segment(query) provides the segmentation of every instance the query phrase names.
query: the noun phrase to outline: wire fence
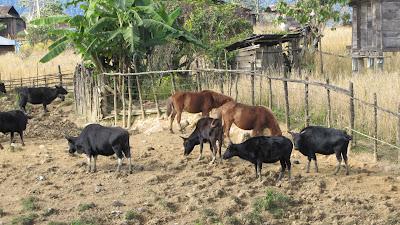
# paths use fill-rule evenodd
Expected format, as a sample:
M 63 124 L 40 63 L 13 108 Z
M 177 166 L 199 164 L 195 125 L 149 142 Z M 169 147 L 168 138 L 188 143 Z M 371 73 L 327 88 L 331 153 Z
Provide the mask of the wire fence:
M 85 116 L 90 123 L 106 119 L 114 119 L 114 124 L 130 128 L 134 116 L 144 117 L 150 114 L 156 114 L 160 116 L 165 109 L 166 101 L 170 95 L 178 91 L 189 91 L 214 90 L 230 96 L 237 101 L 252 105 L 263 105 L 271 108 L 279 119 L 285 121 L 287 131 L 312 124 L 347 129 L 353 137 L 352 146 L 357 147 L 363 146 L 366 142 L 360 138 L 367 138 L 372 145 L 367 145 L 367 151 L 373 153 L 375 161 L 384 158 L 393 161 L 400 161 L 400 104 L 397 112 L 379 106 L 377 100 L 372 103 L 356 97 L 352 81 L 347 88 L 331 84 L 329 80 L 321 81 L 315 81 L 307 79 L 295 79 L 288 77 L 276 77 L 259 71 L 212 69 L 196 69 L 194 70 L 176 70 L 154 71 L 135 73 L 106 73 L 95 76 L 86 74 L 81 71 L 75 73 L 75 94 L 77 113 Z M 395 151 L 390 153 L 380 152 L 378 147 L 383 145 Z M 394 156 L 393 152 L 397 152 L 397 157 Z M 107 105 L 101 102 L 107 100 Z

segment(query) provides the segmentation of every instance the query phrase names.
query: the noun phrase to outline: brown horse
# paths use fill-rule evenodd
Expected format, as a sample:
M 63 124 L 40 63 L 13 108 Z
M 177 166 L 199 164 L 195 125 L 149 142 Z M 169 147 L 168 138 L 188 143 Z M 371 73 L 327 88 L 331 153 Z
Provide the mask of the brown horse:
M 181 115 L 183 111 L 191 113 L 197 113 L 202 112 L 202 116 L 209 116 L 210 111 L 214 108 L 217 108 L 226 103 L 233 100 L 232 98 L 216 92 L 208 90 L 205 90 L 200 92 L 178 92 L 172 95 L 169 99 L 167 105 L 167 111 L 166 113 L 168 117 L 171 115 L 170 124 L 170 132 L 173 134 L 172 125 L 176 115 L 177 119 L 177 122 L 180 128 L 181 133 L 182 132 L 182 128 L 180 123 L 181 119 Z
M 224 123 L 224 129 L 225 137 L 226 135 L 231 143 L 231 140 L 229 134 L 230 129 L 233 123 L 238 127 L 244 130 L 252 130 L 252 136 L 257 136 L 262 135 L 265 128 L 269 128 L 272 136 L 281 136 L 282 134 L 279 124 L 277 120 L 270 109 L 262 106 L 251 106 L 239 103 L 233 101 L 225 104 L 218 109 L 218 117 L 221 118 L 221 115 Z

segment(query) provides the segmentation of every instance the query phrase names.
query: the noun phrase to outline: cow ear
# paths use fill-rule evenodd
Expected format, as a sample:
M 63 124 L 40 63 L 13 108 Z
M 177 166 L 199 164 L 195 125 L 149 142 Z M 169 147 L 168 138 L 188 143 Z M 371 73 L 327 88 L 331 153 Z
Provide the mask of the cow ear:
M 66 135 L 65 137 L 69 143 L 75 144 L 74 143 L 75 141 L 73 137 L 71 136 Z

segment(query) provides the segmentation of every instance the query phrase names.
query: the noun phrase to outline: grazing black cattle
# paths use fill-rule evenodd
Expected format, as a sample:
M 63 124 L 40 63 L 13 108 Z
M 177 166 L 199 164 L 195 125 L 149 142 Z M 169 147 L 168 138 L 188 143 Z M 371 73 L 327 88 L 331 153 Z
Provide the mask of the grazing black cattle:
M 222 121 L 219 119 L 215 119 L 207 117 L 205 118 L 201 118 L 196 124 L 196 128 L 188 138 L 182 137 L 184 141 L 183 146 L 184 144 L 184 155 L 186 156 L 190 154 L 193 150 L 195 146 L 200 144 L 200 155 L 198 160 L 201 160 L 203 151 L 203 143 L 207 141 L 210 145 L 210 150 L 212 151 L 213 155 L 212 161 L 210 162 L 211 164 L 215 162 L 216 156 L 217 146 L 216 142 L 218 141 L 219 151 L 219 156 L 222 161 L 221 154 L 221 149 L 223 141 L 223 132 Z
M 23 132 L 26 128 L 29 117 L 23 112 L 19 110 L 14 110 L 12 111 L 4 112 L 0 112 L 0 132 L 4 133 L 5 134 L 9 133 L 11 134 L 10 143 L 13 143 L 14 136 L 14 132 L 15 132 L 19 133 L 23 147 L 25 145 L 23 139 Z M 2 148 L 1 144 L 0 148 Z
M 5 95 L 6 93 L 6 89 L 4 83 L 0 82 L 0 92 L 4 93 Z
M 118 163 L 117 172 L 119 172 L 122 164 L 122 160 L 124 156 L 128 159 L 129 163 L 129 172 L 132 173 L 131 153 L 130 149 L 129 140 L 129 133 L 125 130 L 121 128 L 117 127 L 105 127 L 98 124 L 90 124 L 83 129 L 81 133 L 78 137 L 73 137 L 67 136 L 66 138 L 69 143 L 69 153 L 73 154 L 76 152 L 80 154 L 85 154 L 88 160 L 88 164 L 87 171 L 91 173 L 91 162 L 93 157 L 93 172 L 96 172 L 96 160 L 98 155 L 109 156 L 116 154 L 118 159 Z
M 46 87 L 28 88 L 20 88 L 18 89 L 19 95 L 19 105 L 20 109 L 26 112 L 25 107 L 27 103 L 36 104 L 42 104 L 44 109 L 44 112 L 48 112 L 47 107 L 47 105 L 51 103 L 52 101 L 58 97 L 63 101 L 64 101 L 66 93 L 67 94 L 68 94 L 67 90 L 62 87 L 63 86 L 56 85 L 55 88 Z
M 346 175 L 349 175 L 349 170 L 347 152 L 348 145 L 352 137 L 348 135 L 345 131 L 331 128 L 327 128 L 318 126 L 310 126 L 303 129 L 298 133 L 288 132 L 292 135 L 295 149 L 300 151 L 303 155 L 308 157 L 308 161 L 307 168 L 306 172 L 308 173 L 310 169 L 310 163 L 313 158 L 315 165 L 315 171 L 318 172 L 316 153 L 327 155 L 335 154 L 338 161 L 337 167 L 334 174 L 337 174 L 340 168 L 340 165 L 343 157 L 346 167 Z
M 230 144 L 227 149 L 223 156 L 223 159 L 228 159 L 237 156 L 241 158 L 254 164 L 256 172 L 256 179 L 257 177 L 261 178 L 262 163 L 274 163 L 280 161 L 281 166 L 281 170 L 278 179 L 279 180 L 283 177 L 286 167 L 288 170 L 289 180 L 291 176 L 291 164 L 290 159 L 293 146 L 292 142 L 287 138 L 283 136 L 256 136 L 258 137 L 253 137 L 240 144 Z

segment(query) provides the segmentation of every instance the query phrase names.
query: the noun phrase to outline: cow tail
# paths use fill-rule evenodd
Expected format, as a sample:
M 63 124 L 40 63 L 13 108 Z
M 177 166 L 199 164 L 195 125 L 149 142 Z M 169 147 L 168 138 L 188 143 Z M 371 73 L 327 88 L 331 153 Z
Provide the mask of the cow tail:
M 171 114 L 173 109 L 173 102 L 171 97 L 169 98 L 168 99 L 167 103 L 167 107 L 166 114 L 168 118 Z

